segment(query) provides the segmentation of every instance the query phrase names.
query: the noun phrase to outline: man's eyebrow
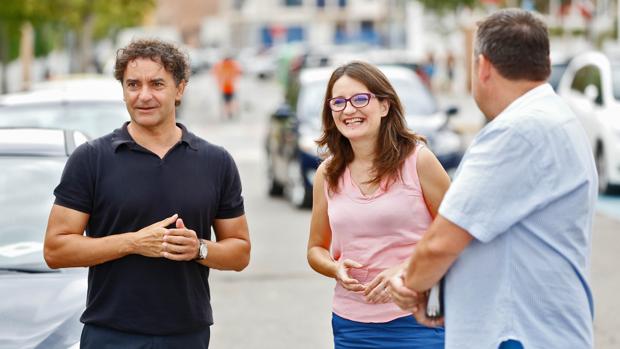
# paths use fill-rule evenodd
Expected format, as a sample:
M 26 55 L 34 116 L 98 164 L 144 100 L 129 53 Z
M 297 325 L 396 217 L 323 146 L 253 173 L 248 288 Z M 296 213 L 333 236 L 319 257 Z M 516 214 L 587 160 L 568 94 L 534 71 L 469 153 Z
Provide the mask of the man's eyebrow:
M 139 81 L 136 79 L 126 79 L 125 82 L 128 83 L 136 83 Z
M 153 83 L 159 83 L 161 82 L 162 83 L 166 81 L 162 78 L 153 78 L 155 79 L 151 79 L 150 82 Z

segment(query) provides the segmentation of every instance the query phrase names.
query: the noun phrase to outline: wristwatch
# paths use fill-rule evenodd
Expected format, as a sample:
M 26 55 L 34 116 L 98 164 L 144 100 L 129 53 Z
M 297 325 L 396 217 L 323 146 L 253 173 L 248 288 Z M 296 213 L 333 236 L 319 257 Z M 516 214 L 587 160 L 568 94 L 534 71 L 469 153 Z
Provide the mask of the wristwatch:
M 198 258 L 196 258 L 201 260 L 206 258 L 208 254 L 208 248 L 206 243 L 205 240 L 201 239 L 199 239 L 200 243 L 198 251 Z

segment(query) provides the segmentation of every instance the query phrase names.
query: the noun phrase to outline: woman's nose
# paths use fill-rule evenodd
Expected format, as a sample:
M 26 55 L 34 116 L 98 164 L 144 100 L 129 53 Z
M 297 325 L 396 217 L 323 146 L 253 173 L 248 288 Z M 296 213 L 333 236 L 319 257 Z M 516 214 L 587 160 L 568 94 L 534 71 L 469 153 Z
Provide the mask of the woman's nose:
M 357 107 L 356 109 L 352 104 L 351 101 L 347 101 L 344 108 L 343 113 L 347 114 L 351 114 L 357 111 Z

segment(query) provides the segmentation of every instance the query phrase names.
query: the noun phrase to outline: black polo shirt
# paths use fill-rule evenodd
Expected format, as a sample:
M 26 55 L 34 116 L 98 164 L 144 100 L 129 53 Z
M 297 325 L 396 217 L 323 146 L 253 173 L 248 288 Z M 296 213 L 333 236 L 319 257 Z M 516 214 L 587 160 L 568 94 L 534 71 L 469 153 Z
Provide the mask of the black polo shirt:
M 137 144 L 127 132 L 127 122 L 122 128 L 78 147 L 68 160 L 60 182 L 54 192 L 56 204 L 90 214 L 85 235 L 96 238 L 120 233 L 133 232 L 177 213 L 188 228 L 196 231 L 200 238 L 211 239 L 211 229 L 214 220 L 238 217 L 244 213 L 239 174 L 232 157 L 222 148 L 211 144 L 187 131 L 183 125 L 177 124 L 182 130 L 182 139 L 161 159 L 153 153 Z M 81 318 L 82 322 L 135 333 L 161 335 L 187 333 L 201 329 L 213 323 L 208 280 L 209 269 L 195 262 L 181 262 L 160 258 L 150 258 L 137 255 L 131 255 L 89 268 L 87 307 Z

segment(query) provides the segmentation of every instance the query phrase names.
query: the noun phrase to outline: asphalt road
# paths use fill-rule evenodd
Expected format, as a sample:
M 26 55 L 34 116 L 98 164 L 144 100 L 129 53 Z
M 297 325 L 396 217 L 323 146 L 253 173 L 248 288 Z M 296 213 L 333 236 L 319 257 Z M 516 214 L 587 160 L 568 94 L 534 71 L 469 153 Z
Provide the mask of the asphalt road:
M 181 120 L 194 132 L 211 142 L 226 147 L 235 159 L 241 174 L 252 243 L 252 259 L 249 267 L 241 273 L 213 271 L 210 279 L 215 321 L 212 331 L 212 348 L 277 349 L 332 348 L 331 324 L 331 299 L 334 282 L 313 272 L 306 264 L 306 249 L 310 212 L 294 209 L 284 201 L 268 198 L 263 142 L 268 114 L 280 100 L 281 93 L 276 83 L 244 79 L 240 87 L 239 96 L 241 113 L 237 119 L 230 121 L 223 120 L 219 115 L 219 96 L 215 90 L 213 80 L 207 75 L 193 76 L 185 96 Z M 620 348 L 620 304 L 618 297 L 620 281 L 618 250 L 620 219 L 620 197 L 605 197 L 600 200 L 594 228 L 591 278 L 595 299 L 595 327 L 596 349 Z

